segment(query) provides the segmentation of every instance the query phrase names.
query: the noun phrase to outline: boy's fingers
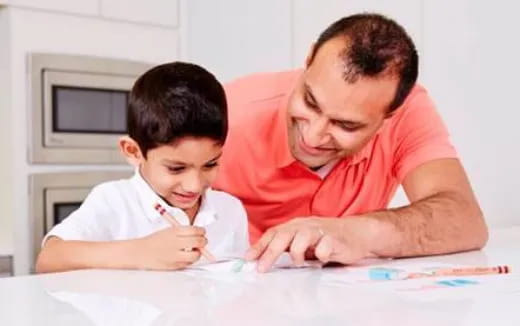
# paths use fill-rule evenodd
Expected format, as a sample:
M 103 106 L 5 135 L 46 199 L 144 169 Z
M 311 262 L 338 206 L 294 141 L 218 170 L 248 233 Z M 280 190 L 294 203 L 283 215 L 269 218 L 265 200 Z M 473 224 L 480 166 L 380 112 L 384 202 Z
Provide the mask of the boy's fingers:
M 179 260 L 182 262 L 186 263 L 190 263 L 190 264 L 200 259 L 201 254 L 199 250 L 194 250 L 192 251 L 181 251 L 179 254 Z
M 204 248 L 207 244 L 207 240 L 205 237 L 201 236 L 192 236 L 190 237 L 186 236 L 182 236 L 178 241 L 178 247 L 181 249 Z
M 174 232 L 179 236 L 201 236 L 205 235 L 205 229 L 200 227 L 192 226 L 174 226 L 176 227 L 172 227 L 173 232 Z
M 193 242 L 193 246 L 191 247 L 198 248 L 202 248 L 206 246 L 208 242 L 206 238 L 202 236 L 198 236 L 198 237 L 189 238 L 191 239 L 189 240 Z

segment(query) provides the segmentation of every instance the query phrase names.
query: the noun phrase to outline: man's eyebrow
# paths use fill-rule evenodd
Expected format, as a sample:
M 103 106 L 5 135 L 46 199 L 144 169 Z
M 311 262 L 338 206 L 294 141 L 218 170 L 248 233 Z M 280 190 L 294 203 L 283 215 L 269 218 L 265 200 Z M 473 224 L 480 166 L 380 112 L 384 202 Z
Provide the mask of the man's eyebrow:
M 331 119 L 333 122 L 345 125 L 351 128 L 361 128 L 366 126 L 367 124 L 363 122 L 357 121 L 348 120 L 336 119 Z
M 330 118 L 333 122 L 341 124 L 346 125 L 351 128 L 361 128 L 366 126 L 367 124 L 361 121 L 347 120 L 335 117 L 330 117 Z M 308 84 L 304 83 L 304 86 L 305 92 L 310 98 L 310 99 L 316 107 L 321 108 L 321 107 L 318 102 L 314 96 L 310 87 Z

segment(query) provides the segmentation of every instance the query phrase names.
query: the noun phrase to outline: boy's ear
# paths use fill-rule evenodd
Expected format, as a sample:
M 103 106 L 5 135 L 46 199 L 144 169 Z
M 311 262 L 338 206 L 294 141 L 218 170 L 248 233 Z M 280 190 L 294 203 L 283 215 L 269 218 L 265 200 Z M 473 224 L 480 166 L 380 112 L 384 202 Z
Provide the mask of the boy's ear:
M 126 159 L 128 163 L 135 167 L 137 167 L 145 160 L 144 156 L 141 151 L 139 146 L 135 140 L 128 136 L 122 136 L 119 140 L 118 144 L 120 151 Z

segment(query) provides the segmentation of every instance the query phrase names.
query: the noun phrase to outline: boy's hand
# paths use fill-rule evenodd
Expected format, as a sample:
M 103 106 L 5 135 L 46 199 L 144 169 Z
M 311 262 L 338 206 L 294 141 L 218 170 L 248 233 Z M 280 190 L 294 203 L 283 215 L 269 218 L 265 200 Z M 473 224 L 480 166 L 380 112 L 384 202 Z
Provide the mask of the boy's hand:
M 162 270 L 175 270 L 184 268 L 198 260 L 201 254 L 199 249 L 207 245 L 204 228 L 190 226 L 168 227 L 167 228 L 144 237 L 136 241 L 136 260 L 137 268 L 141 269 Z

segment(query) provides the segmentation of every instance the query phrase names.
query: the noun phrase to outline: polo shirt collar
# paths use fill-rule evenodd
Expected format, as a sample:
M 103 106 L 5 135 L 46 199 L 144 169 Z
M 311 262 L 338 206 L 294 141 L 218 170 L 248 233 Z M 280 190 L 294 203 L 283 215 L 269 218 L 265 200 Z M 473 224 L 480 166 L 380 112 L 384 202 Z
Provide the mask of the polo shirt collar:
M 131 180 L 132 185 L 134 186 L 137 192 L 139 201 L 143 207 L 146 216 L 153 224 L 164 220 L 164 218 L 154 209 L 155 203 L 159 203 L 169 214 L 175 217 L 180 224 L 185 225 L 190 225 L 189 218 L 185 212 L 181 209 L 170 205 L 157 195 L 146 181 L 141 175 L 138 168 L 136 168 L 135 173 Z M 207 189 L 203 195 L 201 200 L 201 204 L 195 217 L 194 224 L 196 226 L 203 227 L 208 225 L 217 220 L 217 215 L 214 206 L 211 202 L 211 189 Z

